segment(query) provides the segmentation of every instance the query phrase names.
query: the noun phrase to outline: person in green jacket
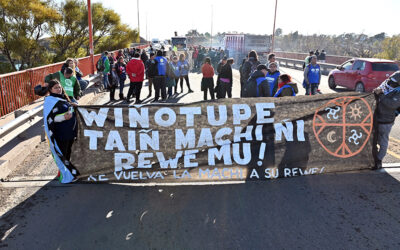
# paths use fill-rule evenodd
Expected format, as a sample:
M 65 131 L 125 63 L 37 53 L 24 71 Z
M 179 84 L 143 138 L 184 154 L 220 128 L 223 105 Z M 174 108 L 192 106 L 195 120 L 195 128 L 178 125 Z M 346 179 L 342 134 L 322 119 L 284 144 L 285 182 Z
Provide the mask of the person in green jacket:
M 107 88 L 108 90 L 109 85 L 109 81 L 108 76 L 110 73 L 110 63 L 108 57 L 108 52 L 106 51 L 105 50 L 104 54 L 101 59 L 103 63 L 104 67 L 103 74 L 103 82 L 105 91 Z
M 69 67 L 64 68 L 64 72 L 60 71 L 47 75 L 44 80 L 47 85 L 51 80 L 57 79 L 60 82 L 66 93 L 74 103 L 77 99 L 78 101 L 81 95 L 81 89 L 79 84 L 75 76 L 73 76 L 73 69 Z

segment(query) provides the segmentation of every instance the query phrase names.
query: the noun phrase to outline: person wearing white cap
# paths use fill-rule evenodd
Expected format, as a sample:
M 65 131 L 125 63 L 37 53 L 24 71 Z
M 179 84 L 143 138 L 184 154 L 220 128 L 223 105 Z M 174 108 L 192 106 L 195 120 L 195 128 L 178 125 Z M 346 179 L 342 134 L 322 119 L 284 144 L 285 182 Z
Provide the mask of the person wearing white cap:
M 400 114 L 400 70 L 394 73 L 377 88 L 373 92 L 378 95 L 378 107 L 377 111 L 378 133 L 377 143 L 379 146 L 379 151 L 376 147 L 374 156 L 375 158 L 375 168 L 377 169 L 382 168 L 382 161 L 386 154 L 388 147 L 389 139 L 389 135 L 397 115 Z

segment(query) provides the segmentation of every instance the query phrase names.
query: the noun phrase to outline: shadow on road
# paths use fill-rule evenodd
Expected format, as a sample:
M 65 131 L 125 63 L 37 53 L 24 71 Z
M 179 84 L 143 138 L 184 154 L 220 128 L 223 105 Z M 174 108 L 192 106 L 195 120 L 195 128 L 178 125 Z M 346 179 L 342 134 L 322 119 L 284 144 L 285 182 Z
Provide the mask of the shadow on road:
M 367 171 L 359 173 L 333 174 L 302 177 L 263 182 L 259 181 L 236 185 L 140 187 L 102 184 L 48 185 L 1 217 L 0 222 L 0 246 L 12 249 L 145 249 L 289 249 L 297 248 L 304 249 L 372 249 L 398 249 L 400 242 L 399 182 L 389 174 Z

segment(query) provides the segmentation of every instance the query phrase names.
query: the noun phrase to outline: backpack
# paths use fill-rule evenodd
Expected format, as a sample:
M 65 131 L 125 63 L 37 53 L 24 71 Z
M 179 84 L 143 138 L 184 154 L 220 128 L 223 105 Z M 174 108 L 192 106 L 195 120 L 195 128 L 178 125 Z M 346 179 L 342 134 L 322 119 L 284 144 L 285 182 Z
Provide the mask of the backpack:
M 257 97 L 257 88 L 258 88 L 257 84 L 257 80 L 253 78 L 251 78 L 245 83 L 247 84 L 244 84 L 242 92 L 244 98 L 245 97 Z
M 97 71 L 99 71 L 103 72 L 105 68 L 104 64 L 103 57 L 102 57 L 97 61 L 96 66 Z

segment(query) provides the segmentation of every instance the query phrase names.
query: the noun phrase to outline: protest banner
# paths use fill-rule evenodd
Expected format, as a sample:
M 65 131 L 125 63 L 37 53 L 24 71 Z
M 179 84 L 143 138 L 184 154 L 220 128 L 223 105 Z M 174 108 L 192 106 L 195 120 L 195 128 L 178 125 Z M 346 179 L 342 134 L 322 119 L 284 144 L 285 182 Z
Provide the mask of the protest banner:
M 374 166 L 374 131 L 373 120 L 376 103 L 374 95 L 370 94 L 342 93 L 338 94 L 276 98 L 259 98 L 225 99 L 184 104 L 156 104 L 125 106 L 82 106 L 78 108 L 79 131 L 77 140 L 74 144 L 71 161 L 80 173 L 79 180 L 98 182 L 187 182 L 210 181 L 261 180 L 343 171 L 366 169 Z

